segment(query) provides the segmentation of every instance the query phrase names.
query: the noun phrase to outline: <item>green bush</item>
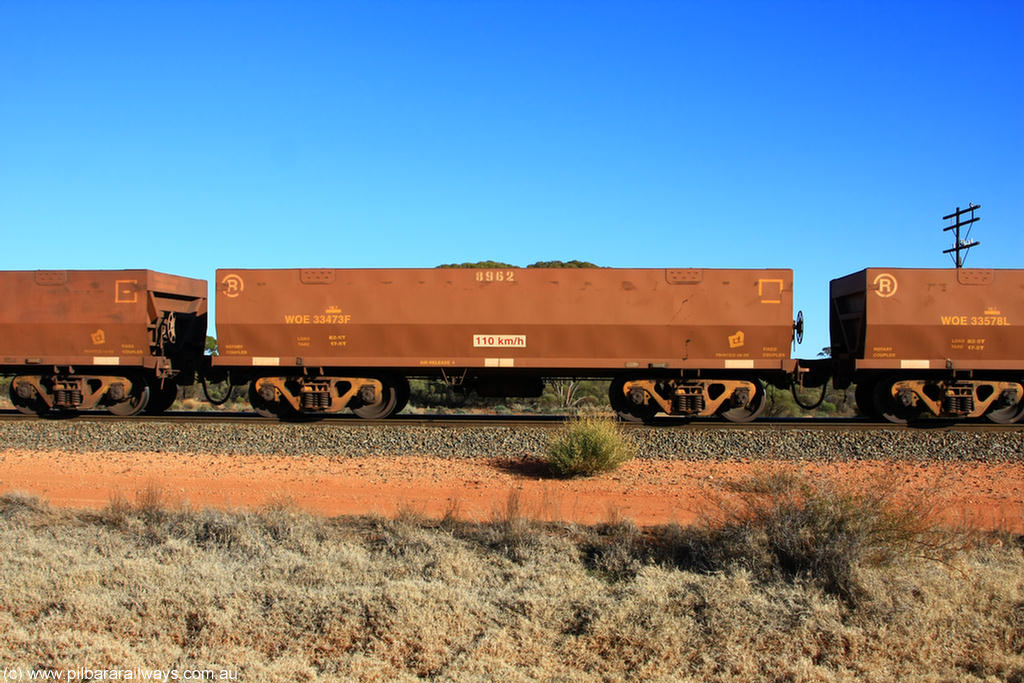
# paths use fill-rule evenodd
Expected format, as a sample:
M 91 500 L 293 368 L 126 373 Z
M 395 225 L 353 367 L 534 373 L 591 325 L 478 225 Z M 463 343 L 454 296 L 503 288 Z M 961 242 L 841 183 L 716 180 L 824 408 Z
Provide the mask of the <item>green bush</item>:
M 633 457 L 633 449 L 624 439 L 618 424 L 609 419 L 590 416 L 585 416 L 572 419 L 549 440 L 546 451 L 546 462 L 552 473 L 561 477 L 586 476 L 613 470 Z

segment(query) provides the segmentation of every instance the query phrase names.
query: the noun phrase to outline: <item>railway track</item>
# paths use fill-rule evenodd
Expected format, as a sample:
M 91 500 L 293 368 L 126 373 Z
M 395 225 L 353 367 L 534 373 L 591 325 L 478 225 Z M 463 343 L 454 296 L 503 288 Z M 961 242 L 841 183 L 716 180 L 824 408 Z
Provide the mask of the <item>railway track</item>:
M 691 420 L 667 417 L 653 419 L 651 425 L 623 423 L 625 429 L 649 428 L 679 430 L 780 431 L 790 430 L 851 431 L 897 431 L 1024 432 L 1024 423 L 1005 425 L 981 421 L 955 422 L 940 420 L 925 420 L 908 426 L 862 418 L 763 418 L 751 423 L 738 424 L 722 419 L 705 419 Z M 304 422 L 317 425 L 373 428 L 383 426 L 424 426 L 456 429 L 474 427 L 505 427 L 556 428 L 570 418 L 564 415 L 495 415 L 483 414 L 461 415 L 405 415 L 382 420 L 364 419 L 351 415 L 333 414 Z M 253 424 L 266 426 L 303 424 L 303 421 L 277 421 L 249 412 L 170 412 L 154 416 L 143 415 L 125 418 L 100 411 L 93 411 L 63 416 L 59 415 L 43 418 L 24 414 L 12 409 L 0 409 L 0 422 L 69 422 L 116 423 L 127 422 L 144 424 L 235 425 Z
M 636 449 L 636 461 L 612 475 L 584 482 L 551 480 L 539 464 L 553 431 L 568 418 L 549 415 L 413 415 L 378 421 L 338 416 L 301 424 L 278 421 L 243 413 L 184 413 L 124 419 L 99 412 L 66 419 L 45 419 L 0 409 L 0 491 L 24 491 L 61 505 L 103 508 L 118 492 L 128 497 L 151 486 L 173 498 L 204 506 L 262 505 L 282 496 L 323 514 L 397 514 L 403 507 L 441 518 L 454 505 L 474 519 L 485 519 L 514 488 L 528 505 L 538 509 L 561 496 L 570 519 L 594 523 L 606 518 L 611 508 L 640 524 L 688 520 L 698 512 L 703 487 L 768 468 L 791 467 L 829 473 L 840 480 L 892 482 L 921 491 L 942 490 L 955 498 L 943 507 L 965 516 L 982 515 L 985 525 L 1018 523 L 1024 503 L 1024 427 L 969 423 L 907 427 L 858 419 L 772 419 L 744 425 L 721 421 L 663 421 L 652 427 L 628 423 L 626 438 Z

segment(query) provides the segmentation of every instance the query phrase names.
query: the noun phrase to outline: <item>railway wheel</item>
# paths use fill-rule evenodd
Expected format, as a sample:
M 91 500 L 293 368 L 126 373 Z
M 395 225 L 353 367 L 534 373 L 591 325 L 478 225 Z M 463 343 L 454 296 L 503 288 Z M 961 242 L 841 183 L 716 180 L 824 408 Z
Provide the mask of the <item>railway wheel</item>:
M 759 380 L 755 379 L 748 380 L 755 386 L 755 393 L 745 405 L 737 406 L 721 412 L 720 415 L 730 422 L 741 423 L 751 422 L 759 416 L 767 406 L 766 393 L 763 383 Z
M 881 417 L 874 400 L 875 382 L 865 378 L 857 383 L 855 389 L 855 402 L 859 411 L 863 416 L 878 419 Z
M 1016 403 L 989 410 L 984 417 L 991 422 L 998 424 L 1012 424 L 1020 422 L 1024 419 L 1024 398 L 1019 398 Z
M 107 393 L 108 400 L 114 401 L 107 405 L 107 410 L 112 414 L 123 417 L 134 416 L 142 412 L 148 405 L 151 395 L 150 389 L 146 381 L 139 377 L 123 378 L 128 385 L 123 396 L 111 396 L 114 390 L 113 386 Z
M 650 422 L 658 412 L 658 406 L 649 401 L 643 404 L 636 403 L 628 398 L 623 391 L 627 380 L 619 378 L 612 380 L 609 389 L 609 403 L 621 421 L 628 422 Z
M 399 414 L 408 404 L 411 394 L 411 388 L 408 380 L 404 377 L 399 377 L 396 381 L 396 390 L 398 393 L 398 398 L 396 406 L 391 415 L 393 416 Z
M 18 411 L 24 414 L 41 416 L 49 412 L 49 407 L 45 401 L 34 390 L 31 386 L 26 384 L 16 389 L 16 382 L 12 381 L 9 388 L 9 397 L 12 404 Z
M 277 400 L 269 401 L 262 397 L 257 387 L 259 380 L 254 380 L 249 384 L 248 397 L 249 403 L 255 412 L 263 417 L 272 418 L 279 418 L 283 416 L 283 411 L 281 407 L 282 401 Z
M 881 378 L 875 385 L 872 396 L 875 410 L 878 416 L 893 424 L 906 424 L 920 415 L 920 408 L 910 395 L 901 396 L 893 394 L 893 389 L 898 380 L 893 378 Z
M 144 412 L 150 415 L 154 415 L 161 414 L 168 410 L 177 398 L 178 394 L 178 387 L 177 383 L 170 380 L 164 380 L 163 387 L 158 379 L 150 384 L 150 398 Z
M 393 378 L 387 377 L 378 378 L 382 385 L 382 396 L 376 396 L 376 402 L 361 402 L 361 405 L 352 408 L 353 413 L 364 419 L 384 419 L 397 412 L 400 395 L 398 386 L 402 383 Z

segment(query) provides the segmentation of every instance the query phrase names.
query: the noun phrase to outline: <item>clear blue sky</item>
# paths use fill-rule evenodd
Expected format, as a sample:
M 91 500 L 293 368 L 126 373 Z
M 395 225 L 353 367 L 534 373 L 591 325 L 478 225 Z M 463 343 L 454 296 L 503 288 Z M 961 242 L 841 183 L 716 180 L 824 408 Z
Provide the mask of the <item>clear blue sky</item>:
M 1024 268 L 1024 6 L 1023 2 L 384 2 L 63 2 L 0 0 L 0 269 L 147 267 L 212 280 L 215 267 L 430 267 L 447 262 L 493 259 L 524 265 L 538 260 L 581 259 L 621 267 L 790 267 L 796 270 L 797 304 L 808 316 L 808 337 L 796 355 L 812 358 L 827 341 L 828 279 L 871 266 L 946 267 L 941 216 L 972 201 L 983 205 L 968 265 Z

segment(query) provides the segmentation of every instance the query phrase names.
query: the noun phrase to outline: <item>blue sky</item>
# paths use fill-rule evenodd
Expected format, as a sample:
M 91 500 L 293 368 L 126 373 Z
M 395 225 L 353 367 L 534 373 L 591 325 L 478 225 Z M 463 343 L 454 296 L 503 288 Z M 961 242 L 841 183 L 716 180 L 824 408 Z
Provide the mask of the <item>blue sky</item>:
M 827 281 L 868 266 L 946 267 L 941 216 L 972 201 L 983 205 L 968 266 L 1024 267 L 1024 6 L 1022 2 L 287 2 L 63 2 L 0 0 L 0 269 L 150 267 L 211 280 L 216 267 L 431 267 L 445 262 L 492 259 L 523 265 L 540 260 L 579 259 L 620 267 L 792 267 L 796 272 L 796 304 L 808 317 L 808 336 L 796 355 L 812 358 L 827 343 Z

